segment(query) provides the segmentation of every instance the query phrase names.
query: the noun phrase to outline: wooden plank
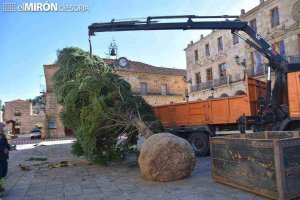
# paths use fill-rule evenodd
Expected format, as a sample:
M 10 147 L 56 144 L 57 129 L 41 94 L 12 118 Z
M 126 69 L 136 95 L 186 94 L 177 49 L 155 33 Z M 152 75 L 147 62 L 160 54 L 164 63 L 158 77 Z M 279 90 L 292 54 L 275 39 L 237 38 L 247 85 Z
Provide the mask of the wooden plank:
M 218 182 L 224 184 L 225 184 L 238 188 L 251 192 L 268 197 L 273 199 L 277 199 L 278 195 L 278 193 L 276 192 L 271 192 L 271 191 L 259 188 L 254 188 L 250 186 L 241 185 L 232 183 L 223 178 L 215 176 L 213 176 L 213 179 Z
M 279 198 L 283 200 L 284 199 L 286 198 L 286 181 L 284 173 L 283 174 L 284 170 L 283 155 L 282 148 L 279 144 L 277 139 L 273 141 L 274 145 L 274 151 L 275 165 L 276 175 L 277 189 L 279 196 Z

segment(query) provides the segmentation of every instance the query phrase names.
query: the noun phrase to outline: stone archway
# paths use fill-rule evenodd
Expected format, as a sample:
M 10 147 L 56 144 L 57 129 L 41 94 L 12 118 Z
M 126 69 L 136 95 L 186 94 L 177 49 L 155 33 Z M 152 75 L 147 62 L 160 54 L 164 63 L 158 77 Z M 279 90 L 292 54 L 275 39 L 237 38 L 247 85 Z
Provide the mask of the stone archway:
M 247 93 L 243 92 L 245 91 L 239 90 L 235 93 L 235 96 L 244 95 Z

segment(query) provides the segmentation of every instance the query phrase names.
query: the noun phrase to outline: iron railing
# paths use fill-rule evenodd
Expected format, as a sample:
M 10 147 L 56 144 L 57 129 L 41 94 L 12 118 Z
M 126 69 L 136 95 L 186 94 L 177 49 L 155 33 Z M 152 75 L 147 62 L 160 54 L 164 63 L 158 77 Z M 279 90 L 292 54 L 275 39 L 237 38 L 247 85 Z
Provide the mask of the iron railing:
M 267 74 L 267 70 L 268 66 L 267 64 L 261 64 L 259 65 L 255 65 L 254 67 L 248 68 L 246 70 L 248 76 L 251 77 L 255 77 L 262 76 Z M 275 72 L 274 71 L 271 67 L 271 73 Z
M 147 96 L 155 95 L 155 96 L 159 95 L 160 96 L 171 96 L 182 95 L 184 95 L 180 93 L 171 92 L 167 90 L 168 91 L 161 90 L 160 88 L 158 89 L 151 89 L 147 88 L 145 91 L 145 88 L 142 92 L 141 88 L 134 88 L 136 89 L 132 89 L 132 93 L 136 95 Z
M 206 90 L 216 87 L 222 86 L 224 85 L 228 85 L 230 83 L 231 77 L 230 75 L 226 75 L 228 76 L 224 76 L 217 79 L 213 79 L 213 80 L 198 84 L 194 85 L 193 84 L 190 88 L 190 91 L 193 92 L 199 91 Z
M 287 56 L 287 60 L 291 63 L 300 63 L 300 54 L 294 54 L 296 55 Z
M 13 116 L 21 116 L 22 114 L 23 113 L 19 111 L 15 111 L 13 114 L 15 115 Z

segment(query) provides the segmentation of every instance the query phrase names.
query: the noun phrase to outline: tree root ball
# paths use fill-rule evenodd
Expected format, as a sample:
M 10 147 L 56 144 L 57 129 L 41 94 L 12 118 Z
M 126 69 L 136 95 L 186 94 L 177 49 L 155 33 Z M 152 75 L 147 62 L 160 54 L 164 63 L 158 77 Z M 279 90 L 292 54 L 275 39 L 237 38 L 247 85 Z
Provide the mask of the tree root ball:
M 146 140 L 142 146 L 139 157 L 138 161 L 142 176 L 146 179 L 154 181 L 158 181 L 165 182 L 177 180 L 182 179 L 188 177 L 191 173 L 195 165 L 195 155 L 194 151 L 192 147 L 186 140 L 169 133 L 162 133 L 158 134 L 155 134 L 151 136 Z

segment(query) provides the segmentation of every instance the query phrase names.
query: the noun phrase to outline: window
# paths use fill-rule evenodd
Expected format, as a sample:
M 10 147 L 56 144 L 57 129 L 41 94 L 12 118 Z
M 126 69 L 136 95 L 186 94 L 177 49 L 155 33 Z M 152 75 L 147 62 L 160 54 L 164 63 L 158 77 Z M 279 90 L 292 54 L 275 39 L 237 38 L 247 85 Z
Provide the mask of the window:
M 147 83 L 141 83 L 141 88 L 140 89 L 141 95 L 147 95 Z
M 211 81 L 213 79 L 212 68 L 210 68 L 206 70 L 207 77 L 207 81 Z
M 249 22 L 249 26 L 256 32 L 257 32 L 257 26 L 256 19 L 254 19 Z
M 281 41 L 272 45 L 272 48 L 277 52 L 284 58 L 286 57 L 285 46 L 285 45 L 284 41 Z
M 205 48 L 206 57 L 209 57 L 210 55 L 210 51 L 209 44 L 207 44 L 206 43 Z
M 195 82 L 196 84 L 200 84 L 201 82 L 201 76 L 200 72 L 196 72 L 198 73 L 195 73 Z
M 254 75 L 262 75 L 264 71 L 264 69 L 262 59 L 262 54 L 260 52 L 256 51 L 255 51 L 251 53 L 251 58 L 253 66 L 253 69 Z
M 198 54 L 198 50 L 194 50 L 194 55 L 195 61 L 198 61 L 199 59 Z
M 217 39 L 218 47 L 218 52 L 222 51 L 223 49 L 223 42 L 222 37 L 220 37 Z
M 227 67 L 225 63 L 223 63 L 219 65 L 219 69 L 220 77 L 226 76 L 226 69 Z
M 239 39 L 238 35 L 234 34 L 232 35 L 233 37 L 233 45 L 238 44 L 239 43 Z
M 276 8 L 272 9 L 271 12 L 271 26 L 272 28 L 278 26 L 280 24 L 279 15 L 279 11 L 277 6 Z
M 167 84 L 162 84 L 161 87 L 161 95 L 166 96 L 167 94 Z

